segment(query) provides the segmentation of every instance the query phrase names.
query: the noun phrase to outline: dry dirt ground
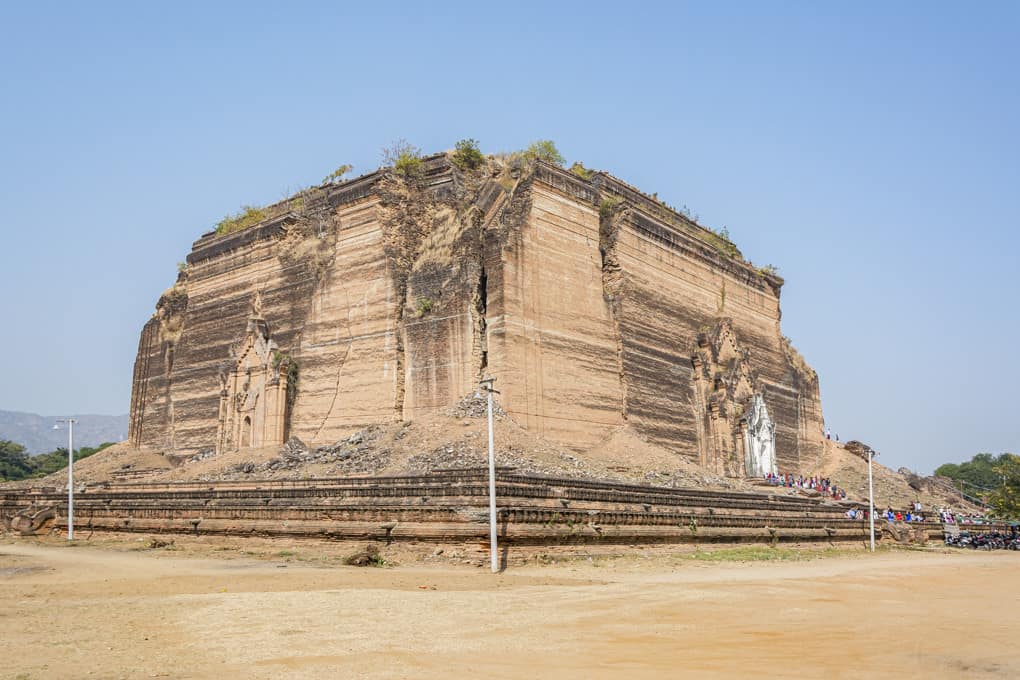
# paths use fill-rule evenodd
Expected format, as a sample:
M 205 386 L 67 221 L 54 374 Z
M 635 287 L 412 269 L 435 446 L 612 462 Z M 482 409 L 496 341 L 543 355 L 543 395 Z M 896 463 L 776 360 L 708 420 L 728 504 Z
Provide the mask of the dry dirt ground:
M 1020 678 L 1020 555 L 1010 552 L 781 552 L 794 561 L 746 562 L 706 561 L 688 553 L 633 549 L 629 556 L 522 564 L 498 575 L 461 563 L 460 555 L 383 551 L 390 568 L 343 567 L 338 557 L 351 546 L 250 541 L 202 542 L 181 537 L 172 550 L 143 550 L 145 540 L 133 536 L 67 547 L 57 539 L 0 539 L 0 676 L 7 678 L 603 678 Z M 712 554 L 732 558 L 735 551 Z

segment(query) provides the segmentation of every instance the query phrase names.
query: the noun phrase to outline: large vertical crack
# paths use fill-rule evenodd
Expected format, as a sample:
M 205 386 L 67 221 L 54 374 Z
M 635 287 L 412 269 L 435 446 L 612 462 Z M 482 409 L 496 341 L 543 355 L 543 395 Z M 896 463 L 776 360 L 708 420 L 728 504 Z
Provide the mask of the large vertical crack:
M 488 302 L 487 298 L 488 292 L 487 287 L 488 283 L 486 271 L 483 262 L 480 272 L 474 300 L 475 322 L 475 339 L 478 350 L 479 361 L 478 366 L 478 380 L 485 378 L 488 367 L 487 309 Z
M 621 325 L 621 303 L 624 292 L 624 279 L 617 255 L 617 242 L 621 223 L 625 216 L 625 212 L 620 201 L 614 197 L 602 196 L 599 205 L 599 249 L 601 257 L 603 296 L 607 303 L 616 345 L 616 357 L 621 396 L 621 417 L 626 422 L 628 418 L 628 383 L 624 363 L 624 346 Z

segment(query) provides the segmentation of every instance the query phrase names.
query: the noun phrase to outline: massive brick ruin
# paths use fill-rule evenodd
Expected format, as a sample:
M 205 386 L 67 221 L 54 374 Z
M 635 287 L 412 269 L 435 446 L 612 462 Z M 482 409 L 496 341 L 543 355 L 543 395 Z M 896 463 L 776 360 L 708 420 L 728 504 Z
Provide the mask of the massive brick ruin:
M 665 449 L 716 472 L 733 476 L 805 469 L 821 456 L 823 427 L 817 377 L 780 333 L 780 277 L 747 264 L 731 242 L 606 173 L 577 174 L 545 162 L 491 157 L 477 170 L 462 170 L 441 154 L 424 159 L 422 176 L 405 177 L 385 169 L 341 184 L 326 183 L 269 208 L 259 224 L 229 234 L 206 233 L 195 243 L 179 280 L 159 301 L 156 313 L 142 330 L 134 372 L 129 439 L 135 447 L 175 455 L 279 445 L 293 435 L 310 445 L 328 444 L 365 426 L 441 411 L 476 389 L 481 376 L 495 376 L 501 405 L 522 427 L 581 452 L 625 425 Z

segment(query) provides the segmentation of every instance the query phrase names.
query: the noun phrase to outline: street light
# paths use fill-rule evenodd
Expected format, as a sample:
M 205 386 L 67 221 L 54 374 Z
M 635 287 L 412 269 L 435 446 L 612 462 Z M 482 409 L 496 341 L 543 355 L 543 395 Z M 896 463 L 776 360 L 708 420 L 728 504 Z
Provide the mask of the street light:
M 869 512 L 870 528 L 870 548 L 871 552 L 875 552 L 875 525 L 874 521 L 875 509 L 873 493 L 872 458 L 878 454 L 869 448 L 868 453 L 869 496 L 869 502 L 870 508 Z
M 68 427 L 68 510 L 67 514 L 68 520 L 68 541 L 73 540 L 73 434 L 73 426 L 78 420 L 70 418 L 59 419 L 53 427 L 54 431 L 60 429 L 59 423 L 67 423 Z
M 488 443 L 489 489 L 490 549 L 491 571 L 496 574 L 499 569 L 497 546 L 496 519 L 496 496 L 493 423 L 493 384 L 496 378 L 487 378 L 480 381 L 487 393 Z

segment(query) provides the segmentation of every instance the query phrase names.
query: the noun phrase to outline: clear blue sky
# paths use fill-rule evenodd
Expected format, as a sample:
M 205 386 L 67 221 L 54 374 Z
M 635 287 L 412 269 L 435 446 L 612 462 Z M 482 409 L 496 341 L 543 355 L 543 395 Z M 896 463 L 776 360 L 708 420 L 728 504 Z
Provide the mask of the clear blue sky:
M 380 148 L 401 137 L 431 152 L 472 136 L 488 151 L 518 149 L 536 138 L 553 138 L 566 157 L 608 171 L 676 205 L 687 204 L 711 227 L 726 227 L 746 255 L 758 264 L 774 263 L 785 277 L 783 329 L 820 374 L 826 419 L 842 439 L 858 438 L 881 450 L 885 464 L 923 470 L 979 452 L 1020 451 L 1018 249 L 1020 162 L 1020 6 L 1016 3 L 702 3 L 498 3 L 244 3 L 5 3 L 0 10 L 0 189 L 3 248 L 0 307 L 0 408 L 45 413 L 126 413 L 138 333 L 197 236 L 243 203 L 266 203 L 320 179 L 343 162 L 364 173 L 380 164 Z

